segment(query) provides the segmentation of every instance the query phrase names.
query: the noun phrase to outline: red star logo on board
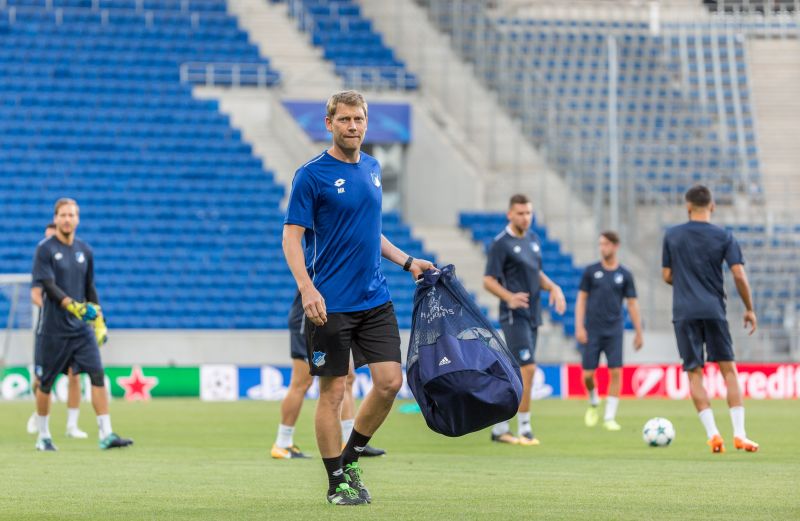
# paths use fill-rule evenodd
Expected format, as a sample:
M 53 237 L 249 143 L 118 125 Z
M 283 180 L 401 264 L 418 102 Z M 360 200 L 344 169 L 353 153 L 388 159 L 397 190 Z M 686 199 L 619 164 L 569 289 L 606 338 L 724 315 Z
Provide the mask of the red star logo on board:
M 140 366 L 133 366 L 129 377 L 121 376 L 116 379 L 118 385 L 125 390 L 124 399 L 128 401 L 142 400 L 146 401 L 151 399 L 151 390 L 158 385 L 159 381 L 158 377 L 145 377 Z

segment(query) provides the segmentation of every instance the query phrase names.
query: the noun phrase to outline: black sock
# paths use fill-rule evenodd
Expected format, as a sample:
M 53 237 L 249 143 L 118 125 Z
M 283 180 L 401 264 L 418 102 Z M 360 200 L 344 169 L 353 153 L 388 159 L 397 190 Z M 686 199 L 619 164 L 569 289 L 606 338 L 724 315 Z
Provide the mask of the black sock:
M 357 462 L 359 457 L 370 440 L 372 436 L 366 436 L 353 429 L 350 437 L 342 454 L 342 466 L 355 462 Z
M 346 482 L 342 468 L 341 456 L 330 458 L 323 458 L 323 462 L 327 473 L 329 484 L 328 495 L 335 493 L 337 486 Z

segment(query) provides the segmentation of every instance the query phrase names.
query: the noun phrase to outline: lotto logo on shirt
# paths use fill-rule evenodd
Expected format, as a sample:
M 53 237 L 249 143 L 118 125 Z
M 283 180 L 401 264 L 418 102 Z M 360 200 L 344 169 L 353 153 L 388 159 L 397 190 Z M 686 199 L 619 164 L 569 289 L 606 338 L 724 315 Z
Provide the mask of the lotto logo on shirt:
M 337 193 L 341 194 L 345 192 L 345 189 L 343 185 L 345 184 L 345 180 L 340 178 L 333 184 L 337 187 Z

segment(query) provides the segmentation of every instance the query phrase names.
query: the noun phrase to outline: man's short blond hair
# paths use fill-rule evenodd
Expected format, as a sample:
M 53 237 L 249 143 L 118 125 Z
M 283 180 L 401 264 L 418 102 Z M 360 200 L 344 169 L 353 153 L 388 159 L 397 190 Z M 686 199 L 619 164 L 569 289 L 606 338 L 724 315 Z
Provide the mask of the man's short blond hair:
M 347 90 L 335 93 L 328 99 L 326 107 L 326 114 L 329 119 L 332 119 L 336 112 L 339 103 L 354 107 L 359 107 L 363 108 L 365 117 L 367 116 L 368 106 L 365 97 L 360 92 L 353 90 Z
M 76 209 L 76 213 L 80 215 L 80 210 L 76 200 L 70 198 L 61 198 L 57 200 L 54 206 L 54 215 L 58 214 L 60 208 L 66 205 L 74 205 Z

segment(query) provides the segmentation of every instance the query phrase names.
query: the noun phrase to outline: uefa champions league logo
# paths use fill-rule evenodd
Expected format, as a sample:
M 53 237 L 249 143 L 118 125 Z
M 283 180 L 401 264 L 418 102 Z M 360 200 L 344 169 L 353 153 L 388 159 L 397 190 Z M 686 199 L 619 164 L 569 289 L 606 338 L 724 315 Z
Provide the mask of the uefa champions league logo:
M 420 313 L 420 317 L 426 320 L 428 324 L 437 319 L 455 315 L 455 311 L 452 309 L 446 308 L 441 305 L 441 296 L 437 296 L 436 288 L 433 288 L 429 294 L 427 299 L 428 307 L 428 312 L 424 311 Z

